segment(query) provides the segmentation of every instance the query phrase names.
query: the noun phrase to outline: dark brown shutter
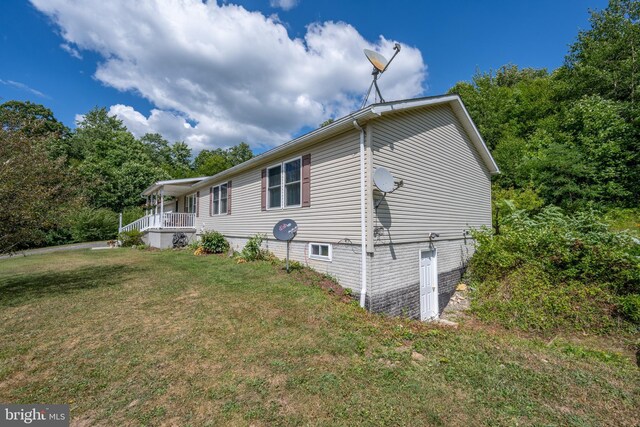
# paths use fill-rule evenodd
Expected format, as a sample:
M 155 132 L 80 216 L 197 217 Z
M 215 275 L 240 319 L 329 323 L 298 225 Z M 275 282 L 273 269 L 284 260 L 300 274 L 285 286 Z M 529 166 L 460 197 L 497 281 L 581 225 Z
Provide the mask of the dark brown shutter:
M 232 193 L 232 181 L 228 181 L 227 192 L 227 215 L 230 215 L 231 213 Z
M 310 173 L 311 155 L 307 154 L 302 157 L 302 207 L 310 207 Z
M 209 196 L 210 194 L 209 201 L 209 214 L 210 218 L 212 216 L 212 212 L 213 192 L 213 187 L 210 187 L 209 190 Z
M 264 211 L 266 210 L 266 206 L 267 178 L 267 171 L 266 169 L 262 169 L 261 174 L 262 179 L 261 184 L 261 210 Z
M 195 208 L 196 213 L 196 217 L 199 217 L 199 205 L 200 191 L 197 191 L 196 195 Z

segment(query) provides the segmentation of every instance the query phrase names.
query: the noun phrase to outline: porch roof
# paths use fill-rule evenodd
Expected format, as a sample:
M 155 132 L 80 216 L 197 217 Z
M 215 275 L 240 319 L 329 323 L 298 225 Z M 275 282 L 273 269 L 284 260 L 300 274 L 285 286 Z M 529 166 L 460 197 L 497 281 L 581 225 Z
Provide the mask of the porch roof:
M 178 196 L 184 194 L 193 185 L 203 180 L 208 177 L 195 177 L 193 178 L 189 178 L 159 181 L 150 186 L 142 192 L 142 196 L 148 196 L 158 192 L 163 191 L 165 196 Z

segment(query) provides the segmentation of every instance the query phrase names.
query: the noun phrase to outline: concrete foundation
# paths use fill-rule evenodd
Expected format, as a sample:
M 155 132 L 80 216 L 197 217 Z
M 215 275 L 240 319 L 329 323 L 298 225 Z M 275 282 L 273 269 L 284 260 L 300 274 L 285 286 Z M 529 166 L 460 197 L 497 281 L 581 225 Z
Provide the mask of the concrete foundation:
M 152 247 L 163 249 L 172 248 L 173 246 L 173 238 L 175 233 L 184 233 L 188 238 L 189 243 L 194 240 L 196 234 L 194 229 L 189 229 L 163 228 L 165 229 L 154 229 L 148 230 L 144 233 L 142 238 L 144 243 Z

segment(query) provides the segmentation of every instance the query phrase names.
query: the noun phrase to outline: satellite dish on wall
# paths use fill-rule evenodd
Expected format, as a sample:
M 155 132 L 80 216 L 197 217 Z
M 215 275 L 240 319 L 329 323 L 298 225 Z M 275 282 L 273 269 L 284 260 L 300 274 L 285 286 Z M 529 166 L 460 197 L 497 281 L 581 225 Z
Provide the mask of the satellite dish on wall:
M 392 174 L 386 169 L 382 167 L 378 167 L 375 171 L 373 175 L 373 181 L 375 185 L 378 189 L 384 193 L 388 193 L 393 191 L 395 186 L 394 178 Z
M 364 49 L 364 53 L 367 58 L 371 63 L 379 72 L 383 72 L 387 66 L 388 62 L 386 58 L 378 52 L 368 49 Z

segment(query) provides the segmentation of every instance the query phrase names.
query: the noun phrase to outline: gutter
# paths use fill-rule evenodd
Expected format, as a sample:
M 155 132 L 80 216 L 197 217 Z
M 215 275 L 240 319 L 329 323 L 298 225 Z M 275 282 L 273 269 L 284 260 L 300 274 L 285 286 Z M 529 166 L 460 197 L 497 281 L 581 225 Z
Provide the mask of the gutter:
M 357 120 L 353 120 L 353 126 L 360 131 L 360 200 L 361 238 L 361 281 L 360 304 L 361 308 L 365 308 L 367 285 L 367 269 L 366 262 L 367 258 L 366 245 L 366 216 L 365 189 L 366 185 L 365 174 L 365 130 L 358 124 Z
M 351 128 L 353 121 L 364 122 L 379 117 L 388 112 L 398 111 L 431 105 L 435 105 L 455 102 L 462 103 L 458 95 L 444 95 L 438 96 L 388 102 L 369 106 L 345 116 L 326 126 L 315 130 L 263 153 L 245 162 L 212 176 L 192 185 L 193 189 L 207 184 L 225 179 L 230 176 L 250 168 L 267 162 L 291 150 L 295 150 L 322 140 Z

